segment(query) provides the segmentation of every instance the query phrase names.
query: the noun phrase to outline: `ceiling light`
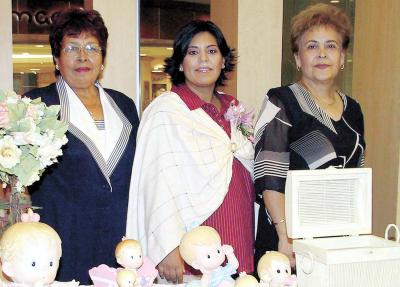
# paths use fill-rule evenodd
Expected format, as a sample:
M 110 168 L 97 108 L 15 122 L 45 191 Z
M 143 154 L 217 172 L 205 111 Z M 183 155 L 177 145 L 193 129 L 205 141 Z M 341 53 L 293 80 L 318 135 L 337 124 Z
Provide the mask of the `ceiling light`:
M 141 53 L 140 56 L 142 57 L 146 57 L 147 55 L 148 54 Z
M 43 45 L 35 45 L 35 47 L 42 48 L 46 46 Z
M 40 71 L 40 69 L 38 68 L 32 68 L 29 70 L 34 71 Z
M 12 57 L 14 59 L 34 59 L 47 58 L 51 58 L 54 56 L 50 55 L 48 55 L 42 54 L 44 55 L 39 54 L 35 54 L 24 53 L 20 54 L 13 54 Z
M 340 0 L 330 0 L 330 3 L 334 4 L 339 3 L 340 3 Z
M 168 47 L 165 49 L 169 50 L 173 50 L 173 48 L 172 47 Z

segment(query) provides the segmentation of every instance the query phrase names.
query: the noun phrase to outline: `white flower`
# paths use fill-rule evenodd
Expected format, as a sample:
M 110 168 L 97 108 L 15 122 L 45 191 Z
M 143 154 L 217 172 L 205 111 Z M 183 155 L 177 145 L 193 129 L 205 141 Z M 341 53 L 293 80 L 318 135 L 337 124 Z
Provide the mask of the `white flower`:
M 20 162 L 21 151 L 10 136 L 6 136 L 2 139 L 0 139 L 0 165 L 1 165 L 5 168 L 11 169 L 12 168 L 17 164 Z
M 35 172 L 31 174 L 26 184 L 26 186 L 28 186 L 32 184 L 40 179 L 39 174 L 38 172 Z
M 50 132 L 46 143 L 38 148 L 37 157 L 39 158 L 40 162 L 40 163 L 43 168 L 52 164 L 56 161 L 56 157 L 62 155 L 62 151 L 61 147 L 67 142 L 67 140 L 66 136 L 65 136 L 61 138 L 55 139 L 52 132 Z

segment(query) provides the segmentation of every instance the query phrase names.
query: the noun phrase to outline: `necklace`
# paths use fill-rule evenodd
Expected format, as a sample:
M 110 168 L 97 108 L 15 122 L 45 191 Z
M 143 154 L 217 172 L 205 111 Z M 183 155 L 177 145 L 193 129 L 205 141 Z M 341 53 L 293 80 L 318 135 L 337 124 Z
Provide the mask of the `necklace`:
M 336 94 L 338 94 L 337 91 L 330 92 L 330 95 L 325 97 L 321 97 L 311 92 L 311 91 L 308 87 L 304 82 L 301 81 L 299 82 L 308 93 L 315 103 L 317 103 L 321 106 L 325 106 L 328 107 L 336 104 L 337 98 Z

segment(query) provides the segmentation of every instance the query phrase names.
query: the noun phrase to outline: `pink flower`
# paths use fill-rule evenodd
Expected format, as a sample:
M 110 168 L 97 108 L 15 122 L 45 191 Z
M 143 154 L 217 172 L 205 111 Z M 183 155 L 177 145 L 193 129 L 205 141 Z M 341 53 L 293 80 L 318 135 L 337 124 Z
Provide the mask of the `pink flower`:
M 254 130 L 253 125 L 253 117 L 254 115 L 252 111 L 248 112 L 247 113 L 243 104 L 239 102 L 236 106 L 234 101 L 230 102 L 230 106 L 224 115 L 225 120 L 226 120 L 234 124 L 237 128 L 237 129 L 241 131 L 244 136 L 252 142 L 254 142 L 254 138 L 253 134 Z
M 7 104 L 3 103 L 0 103 L 0 128 L 8 128 L 10 125 L 9 113 L 8 112 Z

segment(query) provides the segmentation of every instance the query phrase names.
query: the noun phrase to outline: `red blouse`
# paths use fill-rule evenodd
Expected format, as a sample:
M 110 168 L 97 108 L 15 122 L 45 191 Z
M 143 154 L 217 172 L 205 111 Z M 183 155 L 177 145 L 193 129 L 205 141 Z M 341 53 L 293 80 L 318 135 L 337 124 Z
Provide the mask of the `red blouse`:
M 219 232 L 223 244 L 228 244 L 233 246 L 235 254 L 239 261 L 239 272 L 246 271 L 248 274 L 254 271 L 253 253 L 254 245 L 254 200 L 255 194 L 253 182 L 250 174 L 242 164 L 234 157 L 232 169 L 232 176 L 228 191 L 223 202 L 219 207 L 203 224 L 214 228 Z M 221 103 L 221 112 L 213 104 L 205 102 L 201 99 L 186 86 L 172 86 L 172 91 L 178 94 L 190 110 L 201 108 L 230 136 L 231 131 L 229 122 L 224 119 L 224 115 L 232 101 L 238 102 L 232 96 L 225 94 L 216 94 Z

